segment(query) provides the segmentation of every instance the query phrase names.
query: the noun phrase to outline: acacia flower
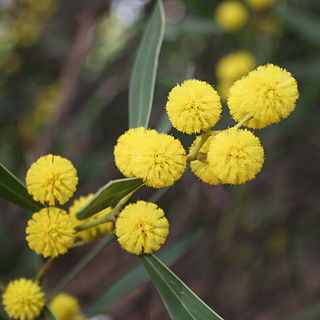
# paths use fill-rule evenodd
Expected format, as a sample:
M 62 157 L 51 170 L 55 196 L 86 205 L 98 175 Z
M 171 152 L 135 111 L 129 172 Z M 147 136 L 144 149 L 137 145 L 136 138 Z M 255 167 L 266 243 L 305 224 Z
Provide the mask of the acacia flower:
M 142 201 L 135 202 L 137 203 L 127 205 L 121 213 L 120 213 L 116 222 L 116 234 L 118 238 L 118 241 L 123 249 L 129 252 L 139 255 L 146 253 L 151 253 L 160 249 L 161 245 L 164 243 L 169 232 L 169 223 L 164 215 L 164 211 L 155 204 L 153 203 Z
M 81 220 L 77 220 L 76 213 L 88 203 L 94 196 L 94 194 L 88 194 L 87 196 L 83 196 L 75 200 L 69 210 L 70 217 L 72 218 L 75 226 L 77 226 L 83 223 L 94 220 L 103 216 L 107 215 L 113 208 L 109 207 L 93 215 L 88 218 Z M 77 233 L 78 236 L 87 242 L 93 241 L 94 240 L 105 235 L 113 229 L 114 224 L 111 222 L 107 222 L 90 228 Z
M 214 136 L 210 136 L 204 144 L 199 151 L 199 155 L 203 157 L 203 158 L 204 159 L 191 161 L 190 166 L 191 169 L 194 174 L 204 182 L 210 184 L 214 185 L 218 185 L 219 181 L 214 169 L 213 165 L 208 161 L 207 156 L 207 152 L 209 151 L 209 147 L 211 143 L 214 138 Z M 201 139 L 201 136 L 198 136 L 190 147 L 190 154 L 199 143 Z
M 249 114 L 254 117 L 244 125 L 251 128 L 262 128 L 273 123 L 276 123 L 285 118 L 293 111 L 299 95 L 296 81 L 290 73 L 279 67 L 272 64 L 269 64 L 264 66 L 260 66 L 256 69 L 250 72 L 247 76 L 242 78 L 234 83 L 229 92 L 228 105 L 231 115 L 235 121 L 239 121 Z
M 192 79 L 184 81 L 181 85 L 177 84 L 169 93 L 166 109 L 170 120 L 174 128 L 182 132 L 189 134 L 197 133 L 210 128 L 219 120 L 222 108 L 219 96 L 216 90 L 209 84 L 203 81 Z
M 44 208 L 33 214 L 31 219 L 28 221 L 28 225 L 25 233 L 29 235 L 26 237 L 29 247 L 37 253 L 42 255 L 45 257 L 54 257 L 67 252 L 74 242 L 75 235 L 74 224 L 71 217 L 64 210 L 54 207 Z
M 132 170 L 135 176 L 142 178 L 146 185 L 155 188 L 160 188 L 170 186 L 183 175 L 186 165 L 186 153 L 180 141 L 169 135 L 157 133 L 158 134 L 151 135 L 140 141 L 135 145 L 135 154 L 131 161 Z
M 28 279 L 20 278 L 9 283 L 4 292 L 2 297 L 3 301 L 4 308 L 6 312 L 10 317 L 14 319 L 25 320 L 32 320 L 39 316 L 45 304 L 44 294 L 40 286 Z
M 76 170 L 70 161 L 59 156 L 50 154 L 41 157 L 35 162 L 31 166 L 28 171 L 26 177 L 26 181 L 28 192 L 32 195 L 35 200 L 45 204 L 53 205 L 57 202 L 63 204 L 67 202 L 73 194 L 75 192 L 78 179 Z
M 239 29 L 244 26 L 248 19 L 248 14 L 246 9 L 242 3 L 238 1 L 234 1 L 230 0 L 231 1 L 224 1 L 219 4 L 216 10 L 215 15 L 216 20 L 221 29 L 225 31 L 235 31 Z
M 218 79 L 222 81 L 233 81 L 238 79 L 249 72 L 255 67 L 256 63 L 255 57 L 249 52 L 243 51 L 237 51 L 224 56 L 217 62 L 216 69 L 216 74 Z
M 114 155 L 115 163 L 118 168 L 122 174 L 128 177 L 134 177 L 133 169 L 131 163 L 132 158 L 134 157 L 135 151 L 135 145 L 143 140 L 150 135 L 157 133 L 155 130 L 149 130 L 142 127 L 130 129 L 123 134 L 118 138 L 117 143 L 114 149 Z
M 254 10 L 258 11 L 267 9 L 274 5 L 277 0 L 246 0 L 247 3 L 249 7 L 250 7 Z
M 253 179 L 261 169 L 264 161 L 264 151 L 259 139 L 251 132 L 245 129 L 240 129 L 232 128 L 217 134 L 212 140 L 210 144 L 207 156 L 208 161 L 212 165 L 217 176 L 220 182 L 224 184 L 241 184 Z
M 65 293 L 61 293 L 54 297 L 50 303 L 50 308 L 51 310 L 59 320 L 74 320 L 80 315 L 81 309 L 80 311 L 80 306 L 78 300 L 73 296 Z

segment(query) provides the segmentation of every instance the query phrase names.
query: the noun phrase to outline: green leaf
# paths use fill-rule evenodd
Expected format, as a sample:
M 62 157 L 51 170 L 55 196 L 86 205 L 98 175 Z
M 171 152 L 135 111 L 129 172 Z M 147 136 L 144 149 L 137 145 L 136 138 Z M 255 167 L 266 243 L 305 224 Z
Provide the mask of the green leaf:
M 158 291 L 170 315 L 173 320 L 208 320 L 223 319 L 208 306 L 175 275 L 170 269 L 155 256 L 151 254 L 152 255 L 145 255 L 141 256 L 143 263 Z
M 89 317 L 93 316 L 99 313 L 106 311 L 112 304 L 116 302 L 122 297 L 130 292 L 149 279 L 149 275 L 141 264 L 139 264 L 132 268 L 126 273 L 122 275 L 115 281 L 104 291 L 100 297 L 96 299 L 94 303 L 87 309 L 86 314 Z M 169 248 L 159 253 L 159 257 L 164 260 L 167 264 L 171 265 L 179 259 L 197 242 L 200 237 L 201 233 L 197 232 L 184 238 L 176 244 Z
M 320 45 L 320 24 L 319 17 L 310 13 L 304 12 L 300 9 L 296 9 L 287 5 L 281 5 L 276 8 L 276 13 L 281 20 L 292 30 L 299 34 L 302 39 L 310 42 L 316 45 Z
M 44 310 L 42 312 L 42 316 L 40 316 L 41 319 L 50 320 L 58 320 L 58 319 L 49 308 L 50 307 L 45 306 Z
M 157 130 L 159 132 L 168 134 L 171 130 L 172 129 L 172 125 L 166 113 L 164 113 L 158 125 Z
M 159 54 L 164 35 L 165 21 L 163 6 L 161 0 L 157 0 L 155 7 L 145 29 L 142 40 L 139 47 L 135 61 L 130 81 L 129 90 L 129 127 L 132 128 L 142 126 L 147 128 L 152 107 L 155 83 Z
M 77 218 L 81 220 L 87 218 L 100 211 L 110 206 L 114 206 L 125 196 L 143 185 L 142 179 L 138 178 L 123 178 L 125 179 L 112 180 L 100 189 L 98 191 L 92 199 L 82 208 L 77 213 Z
M 28 194 L 27 190 L 24 184 L 7 169 L 0 163 L 0 197 L 13 203 L 21 207 L 33 212 L 38 211 L 43 207 L 43 205 L 33 200 L 32 196 Z

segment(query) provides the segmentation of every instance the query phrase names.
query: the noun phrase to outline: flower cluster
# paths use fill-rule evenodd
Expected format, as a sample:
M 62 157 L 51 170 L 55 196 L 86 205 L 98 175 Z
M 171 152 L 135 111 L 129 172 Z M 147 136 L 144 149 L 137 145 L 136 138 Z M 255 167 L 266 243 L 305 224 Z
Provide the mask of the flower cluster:
M 77 299 L 73 296 L 65 293 L 61 293 L 59 294 L 53 298 L 49 305 L 51 310 L 57 318 L 57 319 L 62 320 L 82 320 L 86 319 L 82 316 L 79 303 Z
M 164 211 L 155 204 L 153 203 L 142 201 L 135 202 L 137 203 L 127 205 L 120 214 L 116 222 L 116 234 L 119 242 L 123 249 L 129 252 L 139 255 L 145 253 L 151 253 L 159 249 L 163 243 L 164 243 L 169 232 L 169 223 L 164 215 Z
M 245 5 L 242 2 L 234 0 L 227 0 L 220 2 L 215 11 L 215 19 L 217 23 L 221 30 L 228 32 L 233 32 L 238 30 L 245 26 L 249 20 L 249 12 Z M 246 3 L 251 10 L 256 11 L 262 11 L 268 9 L 274 5 L 277 0 L 246 0 Z
M 250 52 L 244 51 L 237 51 L 231 53 L 224 56 L 217 62 L 215 70 L 216 76 L 219 82 L 218 84 L 219 92 L 224 100 L 227 100 L 229 90 L 234 81 L 237 80 L 248 73 L 249 71 L 253 70 L 256 65 L 256 60 L 254 56 Z
M 170 186 L 183 175 L 186 165 L 186 153 L 180 141 L 169 135 L 160 133 L 154 130 L 150 130 L 142 128 L 135 128 L 129 130 L 120 136 L 114 149 L 115 164 L 124 175 L 130 177 L 138 177 L 142 178 L 145 184 L 150 187 L 159 188 Z
M 2 296 L 4 308 L 7 313 L 10 317 L 14 319 L 25 320 L 32 320 L 39 316 L 45 304 L 44 293 L 39 285 L 28 279 L 20 278 L 20 279 L 12 281 L 6 287 Z
M 27 235 L 26 239 L 31 249 L 45 257 L 54 257 L 67 252 L 69 248 L 73 245 L 75 236 L 75 226 L 74 222 L 65 210 L 60 209 L 55 206 L 57 203 L 64 204 L 71 198 L 75 191 L 78 182 L 77 171 L 69 160 L 56 155 L 49 154 L 41 157 L 35 162 L 31 166 L 27 172 L 26 179 L 26 183 L 29 194 L 33 196 L 34 200 L 38 201 L 48 206 L 35 213 L 29 221 L 26 230 Z

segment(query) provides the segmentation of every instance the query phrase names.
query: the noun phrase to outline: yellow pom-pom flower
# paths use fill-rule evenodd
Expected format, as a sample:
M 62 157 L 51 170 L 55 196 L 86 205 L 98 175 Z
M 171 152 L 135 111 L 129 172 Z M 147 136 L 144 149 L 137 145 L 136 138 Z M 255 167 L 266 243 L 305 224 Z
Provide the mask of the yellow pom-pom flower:
M 155 188 L 163 188 L 171 185 L 182 176 L 186 166 L 186 153 L 180 141 L 171 136 L 166 134 L 158 133 L 140 141 L 136 146 L 136 153 L 131 162 L 133 170 L 135 176 L 142 178 L 146 185 Z
M 118 241 L 123 249 L 129 252 L 139 255 L 146 253 L 151 253 L 160 249 L 161 245 L 164 243 L 169 232 L 169 221 L 165 218 L 163 210 L 153 203 L 142 201 L 135 202 L 137 203 L 127 205 L 121 213 L 120 213 L 116 222 L 116 234 L 118 238 Z
M 228 104 L 229 109 L 232 116 L 235 121 L 239 121 L 249 114 L 254 117 L 244 124 L 251 128 L 262 128 L 271 124 L 276 123 L 285 118 L 293 111 L 299 95 L 296 81 L 290 73 L 279 67 L 272 64 L 269 64 L 264 66 L 260 66 L 256 69 L 252 71 L 246 76 L 235 82 L 229 91 Z
M 197 133 L 210 128 L 219 120 L 222 108 L 219 96 L 216 90 L 209 84 L 203 81 L 193 79 L 184 81 L 180 86 L 179 84 L 174 87 L 169 94 L 166 109 L 170 120 L 174 128 L 182 132 L 189 134 Z
M 259 139 L 252 133 L 245 129 L 240 129 L 232 128 L 217 134 L 212 140 L 210 144 L 207 156 L 208 161 L 213 167 L 219 181 L 224 184 L 241 184 L 246 182 L 255 178 L 256 174 L 261 170 L 264 160 L 264 151 Z
M 26 237 L 29 247 L 37 253 L 42 255 L 45 257 L 54 257 L 67 252 L 74 242 L 75 235 L 74 224 L 71 217 L 63 210 L 55 207 L 51 207 L 47 208 L 44 208 L 32 215 L 32 219 L 29 220 L 26 230 L 27 237 Z
M 218 185 L 219 181 L 214 169 L 213 165 L 209 162 L 207 158 L 207 154 L 209 150 L 209 147 L 211 143 L 214 138 L 214 136 L 210 136 L 204 144 L 199 151 L 198 158 L 203 158 L 201 159 L 197 159 L 193 161 L 191 161 L 190 166 L 191 169 L 194 174 L 204 182 L 213 185 Z M 199 143 L 201 139 L 201 136 L 198 136 L 194 141 L 190 148 L 190 154 Z
M 238 1 L 234 1 L 224 1 L 219 4 L 216 10 L 215 15 L 216 20 L 221 29 L 225 31 L 235 31 L 239 29 L 244 26 L 248 18 L 248 14 L 246 9 L 242 3 Z
M 246 0 L 247 3 L 249 7 L 253 8 L 252 9 L 257 11 L 264 10 L 269 8 L 275 4 L 276 0 Z
M 75 200 L 72 205 L 69 209 L 69 213 L 73 220 L 75 227 L 83 223 L 99 218 L 108 214 L 112 210 L 111 206 L 83 220 L 78 220 L 75 214 L 89 202 L 94 196 L 94 194 L 90 194 Z M 114 224 L 112 222 L 108 222 L 90 228 L 77 233 L 78 236 L 87 242 L 93 241 L 94 240 L 107 234 L 113 229 Z
M 35 200 L 48 205 L 55 205 L 56 202 L 63 204 L 67 202 L 73 194 L 75 192 L 78 179 L 76 170 L 70 161 L 59 156 L 50 154 L 45 156 L 40 157 L 37 161 L 32 164 L 27 173 L 26 180 L 27 187 L 29 194 L 31 194 Z
M 73 296 L 65 293 L 61 293 L 54 297 L 50 303 L 50 308 L 51 310 L 59 320 L 74 320 L 80 315 L 81 309 L 80 311 L 80 306 L 78 300 Z
M 157 133 L 155 130 L 149 130 L 142 127 L 130 129 L 123 134 L 118 138 L 117 143 L 114 149 L 114 155 L 115 163 L 118 168 L 122 174 L 128 177 L 133 177 L 135 176 L 133 172 L 131 164 L 131 160 L 135 153 L 135 145 L 143 140 L 150 135 Z
M 256 61 L 254 57 L 251 53 L 244 51 L 237 51 L 239 52 L 234 52 L 227 55 L 221 58 L 218 62 L 216 66 L 216 72 L 217 78 L 221 81 L 233 81 L 238 79 L 253 69 L 256 65 Z
M 2 297 L 3 301 L 4 308 L 9 317 L 14 319 L 25 320 L 32 320 L 39 316 L 45 304 L 44 294 L 40 286 L 28 279 L 20 278 L 9 283 L 4 292 Z

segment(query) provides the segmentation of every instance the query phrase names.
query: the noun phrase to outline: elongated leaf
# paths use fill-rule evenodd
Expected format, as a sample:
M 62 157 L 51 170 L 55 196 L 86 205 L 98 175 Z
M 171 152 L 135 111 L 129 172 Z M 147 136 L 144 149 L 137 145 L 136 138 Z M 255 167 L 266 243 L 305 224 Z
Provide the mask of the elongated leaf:
M 106 291 L 86 310 L 86 315 L 90 317 L 102 312 L 106 311 L 111 305 L 149 279 L 149 275 L 141 264 L 139 264 L 123 275 L 122 275 L 106 289 Z M 171 265 L 183 256 L 198 240 L 200 236 L 201 232 L 197 232 L 183 239 L 176 244 L 169 248 L 159 253 L 159 257 L 168 264 Z
M 282 5 L 277 8 L 276 12 L 280 19 L 292 30 L 299 34 L 303 40 L 306 40 L 316 45 L 320 45 L 320 24 L 319 17 L 308 12 L 308 13 L 287 5 Z
M 24 184 L 7 169 L 0 163 L 0 197 L 13 203 L 21 207 L 34 212 L 40 210 L 43 206 L 43 205 L 33 200 L 32 196 L 29 195 L 26 188 Z
M 49 308 L 49 307 L 46 306 L 43 311 L 41 316 L 40 317 L 41 319 L 48 320 L 58 320 L 57 318 Z
M 152 14 L 145 29 L 141 43 L 139 47 L 130 81 L 129 92 L 129 127 L 132 128 L 142 126 L 147 127 L 149 120 L 152 107 L 155 83 L 159 54 L 164 34 L 165 20 L 163 6 L 161 0 L 157 0 Z
M 91 216 L 96 213 L 110 206 L 114 206 L 116 204 L 125 196 L 136 189 L 143 185 L 142 179 L 138 178 L 125 178 L 123 179 L 113 180 L 109 182 L 99 190 L 95 195 L 77 214 L 77 219 L 84 219 Z
M 192 291 L 164 264 L 155 256 L 151 254 L 152 255 L 145 255 L 141 256 L 143 263 L 158 291 L 170 315 L 173 320 L 208 320 L 223 319 L 207 305 Z

